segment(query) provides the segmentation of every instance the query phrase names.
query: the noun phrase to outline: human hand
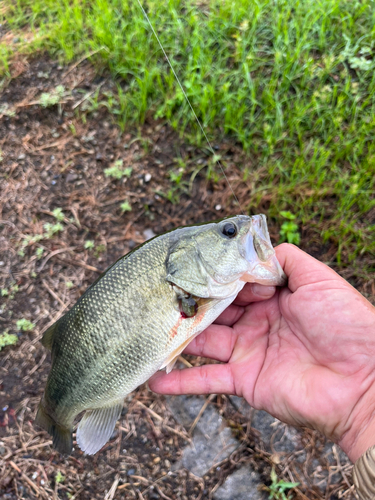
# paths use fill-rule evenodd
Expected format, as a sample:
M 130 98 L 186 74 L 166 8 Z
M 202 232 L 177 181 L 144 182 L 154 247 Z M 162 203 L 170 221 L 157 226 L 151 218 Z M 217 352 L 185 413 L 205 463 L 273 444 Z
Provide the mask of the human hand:
M 282 244 L 276 248 L 277 257 L 289 280 L 287 288 L 278 289 L 275 294 L 272 287 L 264 287 L 263 292 L 267 300 L 255 302 L 252 285 L 247 285 L 234 302 L 219 318 L 187 347 L 184 353 L 208 357 L 224 363 L 172 371 L 169 375 L 159 372 L 150 379 L 150 388 L 156 392 L 167 394 L 199 394 L 220 393 L 233 394 L 244 397 L 253 408 L 265 410 L 286 423 L 314 428 L 339 444 L 353 462 L 370 446 L 375 444 L 375 309 L 362 295 L 330 268 L 292 245 Z

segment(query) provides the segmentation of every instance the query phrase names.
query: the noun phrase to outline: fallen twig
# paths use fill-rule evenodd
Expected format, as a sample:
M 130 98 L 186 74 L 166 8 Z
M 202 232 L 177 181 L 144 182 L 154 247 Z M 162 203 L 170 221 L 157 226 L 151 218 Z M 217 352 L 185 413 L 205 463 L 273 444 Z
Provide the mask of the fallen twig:
M 43 279 L 42 281 L 43 285 L 55 300 L 56 300 L 63 306 L 65 306 L 65 304 L 60 298 L 49 286 L 45 280 Z
M 100 48 L 93 51 L 87 54 L 77 61 L 63 76 L 63 80 L 80 64 L 85 60 L 99 52 L 103 50 L 106 50 L 108 53 L 108 48 L 104 46 L 101 46 Z
M 144 409 L 152 416 L 159 421 L 166 430 L 179 436 L 185 440 L 189 442 L 191 442 L 191 438 L 188 436 L 164 423 L 163 422 L 163 418 L 152 410 L 139 401 L 135 402 L 142 407 Z
M 191 426 L 189 430 L 189 435 L 191 436 L 202 415 L 211 401 L 216 397 L 216 394 L 211 394 L 206 400 L 199 412 L 197 416 Z
M 65 259 L 59 258 L 60 261 L 68 264 L 73 265 L 87 269 L 98 273 L 102 273 L 102 270 L 99 269 L 93 266 L 92 266 L 80 261 L 76 261 Z
M 115 494 L 118 486 L 120 476 L 121 475 L 117 474 L 113 483 L 111 487 L 107 493 L 104 498 L 104 500 L 113 500 Z
M 89 92 L 79 101 L 72 106 L 72 110 L 74 110 L 75 109 L 90 97 L 98 90 L 100 89 L 107 80 L 105 80 L 95 87 L 95 89 Z
M 68 252 L 73 250 L 77 247 L 69 247 L 67 248 L 61 248 L 51 252 L 51 253 L 46 256 L 39 268 L 38 267 L 37 273 L 39 273 L 42 271 L 49 259 L 61 253 Z
M 42 496 L 46 497 L 46 495 L 44 491 L 39 488 L 38 487 L 32 480 L 28 478 L 26 474 L 22 472 L 20 468 L 12 461 L 9 461 L 9 463 L 13 469 L 15 469 L 21 476 L 37 494 Z

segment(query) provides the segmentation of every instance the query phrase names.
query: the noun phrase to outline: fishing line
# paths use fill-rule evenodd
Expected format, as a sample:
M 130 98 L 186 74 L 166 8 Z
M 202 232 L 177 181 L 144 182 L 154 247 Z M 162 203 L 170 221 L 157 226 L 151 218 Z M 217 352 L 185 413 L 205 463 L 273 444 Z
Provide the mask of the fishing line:
M 195 112 L 193 107 L 172 64 L 157 34 L 145 10 L 142 5 L 140 0 L 136 0 L 153 33 L 173 73 L 184 96 L 203 135 L 209 147 L 209 149 L 215 158 L 215 153 L 211 144 L 197 115 Z M 216 160 L 229 187 L 243 215 L 244 213 L 237 197 L 230 183 L 222 165 L 220 161 Z

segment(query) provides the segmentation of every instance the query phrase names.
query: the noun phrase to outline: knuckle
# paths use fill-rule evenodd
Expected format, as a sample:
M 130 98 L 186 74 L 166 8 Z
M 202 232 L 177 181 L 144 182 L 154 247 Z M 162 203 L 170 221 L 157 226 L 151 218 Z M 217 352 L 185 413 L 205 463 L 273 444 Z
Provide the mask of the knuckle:
M 198 355 L 202 355 L 204 352 L 205 347 L 207 340 L 207 335 L 205 331 L 204 331 L 196 337 L 195 342 L 198 353 Z
M 202 382 L 202 386 L 204 390 L 204 392 L 208 394 L 211 393 L 212 389 L 212 385 L 211 378 L 209 372 L 208 365 L 204 365 L 201 367 L 201 371 L 200 373 Z

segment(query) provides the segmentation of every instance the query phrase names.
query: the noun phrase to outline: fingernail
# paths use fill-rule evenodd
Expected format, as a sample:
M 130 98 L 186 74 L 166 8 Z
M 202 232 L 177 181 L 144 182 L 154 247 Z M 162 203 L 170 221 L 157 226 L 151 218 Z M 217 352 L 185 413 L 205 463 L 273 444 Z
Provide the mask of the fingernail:
M 252 286 L 252 290 L 253 294 L 263 298 L 269 298 L 273 296 L 275 292 L 275 288 L 274 286 L 270 286 L 262 285 L 257 283 L 253 283 Z

